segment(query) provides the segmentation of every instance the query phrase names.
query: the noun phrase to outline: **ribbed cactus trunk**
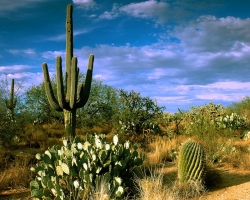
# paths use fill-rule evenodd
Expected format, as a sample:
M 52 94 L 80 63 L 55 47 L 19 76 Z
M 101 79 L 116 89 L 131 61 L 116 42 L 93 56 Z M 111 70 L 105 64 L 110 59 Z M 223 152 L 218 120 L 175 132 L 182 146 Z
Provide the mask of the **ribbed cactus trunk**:
M 183 183 L 187 182 L 191 180 L 193 181 L 197 181 L 201 183 L 204 183 L 205 168 L 205 155 L 203 147 L 198 142 L 190 140 L 187 140 L 182 146 L 179 154 L 178 163 L 178 178 L 181 183 Z
M 10 99 L 8 100 L 6 99 L 5 101 L 7 109 L 8 108 L 10 116 L 11 119 L 14 120 L 14 111 L 16 104 L 17 101 L 14 97 L 14 79 L 12 79 L 12 82 L 10 92 Z
M 75 132 L 76 122 L 76 110 L 69 111 L 65 109 L 64 110 L 64 118 L 65 128 L 66 134 L 68 137 L 72 135 L 73 137 L 77 134 Z
M 65 84 L 63 84 L 62 65 L 62 61 L 61 57 L 56 57 L 56 71 L 57 93 L 57 100 L 55 97 L 52 87 L 49 75 L 47 64 L 44 62 L 42 66 L 44 74 L 44 82 L 46 94 L 50 105 L 53 109 L 59 111 L 63 111 L 66 134 L 67 138 L 75 137 L 76 117 L 76 112 L 77 108 L 83 107 L 86 103 L 89 97 L 91 87 L 93 66 L 94 60 L 94 55 L 91 54 L 89 57 L 88 69 L 86 75 L 85 84 L 81 83 L 78 83 L 79 68 L 77 66 L 77 58 L 73 56 L 73 33 L 72 10 L 72 6 L 70 3 L 67 7 L 66 26 L 66 65 Z

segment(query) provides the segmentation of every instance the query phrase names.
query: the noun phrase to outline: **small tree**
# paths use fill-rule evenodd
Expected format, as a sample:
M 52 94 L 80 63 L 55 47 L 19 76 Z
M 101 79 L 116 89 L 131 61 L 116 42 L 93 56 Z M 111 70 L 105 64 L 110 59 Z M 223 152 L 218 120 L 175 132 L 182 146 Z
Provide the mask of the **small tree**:
M 32 124 L 35 120 L 36 121 L 47 123 L 51 123 L 55 122 L 59 123 L 63 121 L 63 116 L 58 112 L 52 109 L 51 108 L 48 101 L 47 97 L 46 97 L 44 85 L 41 83 L 41 84 L 32 86 L 26 90 L 25 95 L 24 93 L 25 107 L 26 121 L 28 121 Z M 55 80 L 54 77 L 51 81 L 52 87 L 54 91 L 56 87 L 56 85 Z
M 118 94 L 117 89 L 116 89 L 111 86 L 106 85 L 101 82 L 103 81 L 97 80 L 93 80 L 92 83 L 90 96 L 88 102 L 85 106 L 84 109 L 79 109 L 78 112 L 79 120 L 82 126 L 92 127 L 94 125 L 98 126 L 111 125 L 113 124 L 113 120 L 115 115 L 118 111 L 117 109 L 118 101 Z
M 141 97 L 140 94 L 133 91 L 129 92 L 122 90 L 120 90 L 119 97 L 119 111 L 116 117 L 116 121 L 120 122 L 119 123 L 119 127 L 127 133 L 140 133 L 145 129 L 153 129 L 157 126 L 156 121 L 160 117 L 162 116 L 165 107 L 159 107 L 156 102 L 155 102 L 148 97 Z

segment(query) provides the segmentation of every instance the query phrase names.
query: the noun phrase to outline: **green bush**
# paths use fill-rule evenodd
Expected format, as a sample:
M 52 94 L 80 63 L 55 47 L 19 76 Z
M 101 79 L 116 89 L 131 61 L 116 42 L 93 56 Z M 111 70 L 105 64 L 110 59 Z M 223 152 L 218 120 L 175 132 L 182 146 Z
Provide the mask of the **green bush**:
M 138 171 L 138 167 L 144 162 L 144 155 L 137 152 L 138 146 L 135 144 L 132 151 L 130 143 L 128 140 L 123 145 L 119 144 L 117 134 L 113 138 L 113 142 L 108 144 L 104 135 L 94 135 L 92 136 L 87 136 L 84 142 L 81 142 L 79 138 L 72 139 L 71 141 L 65 140 L 63 142 L 63 146 L 54 146 L 50 149 L 46 150 L 44 154 L 37 154 L 36 157 L 38 161 L 36 167 L 30 169 L 36 174 L 36 178 L 30 184 L 32 197 L 40 199 L 86 199 L 98 186 L 103 179 L 108 184 L 110 191 L 110 197 L 119 199 L 123 197 L 131 184 L 132 179 L 132 175 Z
M 152 100 L 148 97 L 141 97 L 140 93 L 137 93 L 132 90 L 131 92 L 123 91 L 125 90 L 120 90 L 119 97 L 119 110 L 115 118 L 115 121 L 119 123 L 115 125 L 118 127 L 118 130 L 122 130 L 122 132 L 128 134 L 141 133 L 146 129 L 150 129 L 151 131 L 152 132 L 157 133 L 161 132 L 157 124 L 158 119 L 162 117 L 163 115 L 163 111 L 166 107 L 161 107 L 157 105 L 157 103 Z
M 231 115 L 221 116 L 220 116 L 215 119 L 217 127 L 223 129 L 229 128 L 228 129 L 236 130 L 247 126 L 247 121 L 245 117 L 242 117 L 238 115 L 235 113 L 231 113 Z

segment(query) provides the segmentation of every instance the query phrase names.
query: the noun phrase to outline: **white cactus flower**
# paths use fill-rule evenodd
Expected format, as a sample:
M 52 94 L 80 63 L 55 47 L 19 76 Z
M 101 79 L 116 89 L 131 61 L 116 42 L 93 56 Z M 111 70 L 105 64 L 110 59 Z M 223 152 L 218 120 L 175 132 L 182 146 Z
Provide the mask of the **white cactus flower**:
M 115 181 L 120 185 L 121 185 L 122 181 L 120 177 L 115 177 Z
M 110 145 L 108 144 L 105 145 L 105 150 L 108 150 L 106 151 L 110 150 Z
M 64 147 L 65 146 L 67 146 L 67 140 L 63 140 Z
M 102 148 L 102 144 L 100 139 L 99 138 L 95 138 L 95 144 L 97 148 L 101 149 Z
M 125 149 L 129 149 L 130 146 L 130 142 L 128 141 L 126 141 L 124 145 Z
M 124 192 L 124 190 L 122 186 L 119 186 L 116 192 L 116 194 L 118 197 L 122 195 Z
M 86 171 L 88 168 L 88 167 L 86 163 L 83 163 L 83 167 Z
M 118 136 L 116 135 L 115 134 L 113 138 L 113 142 L 116 146 L 118 143 Z
M 82 143 L 78 143 L 77 146 L 77 147 L 80 151 L 83 147 Z
M 75 188 L 77 188 L 75 189 L 79 188 L 79 181 L 77 180 L 76 179 L 73 183 Z

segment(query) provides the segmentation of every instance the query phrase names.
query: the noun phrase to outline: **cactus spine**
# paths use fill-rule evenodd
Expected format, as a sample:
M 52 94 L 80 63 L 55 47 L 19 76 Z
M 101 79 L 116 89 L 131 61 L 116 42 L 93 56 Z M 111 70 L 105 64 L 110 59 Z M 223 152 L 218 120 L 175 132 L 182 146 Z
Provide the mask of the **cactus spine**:
M 204 183 L 205 167 L 205 155 L 203 147 L 197 142 L 191 140 L 187 140 L 182 146 L 179 154 L 178 165 L 178 178 L 181 183 L 184 183 L 190 181 L 190 180 L 197 181 L 203 184 Z
M 62 64 L 62 60 L 59 55 L 56 59 L 56 72 L 57 94 L 57 100 L 53 92 L 48 70 L 48 67 L 46 63 L 42 63 L 42 67 L 44 75 L 44 82 L 47 98 L 52 109 L 59 111 L 63 111 L 64 115 L 64 119 L 66 134 L 67 137 L 75 137 L 76 113 L 76 109 L 83 107 L 86 103 L 89 97 L 91 87 L 93 66 L 94 60 L 94 56 L 92 53 L 89 57 L 88 67 L 86 75 L 85 84 L 81 83 L 78 83 L 79 68 L 77 66 L 77 57 L 73 57 L 73 32 L 72 11 L 73 9 L 71 4 L 67 5 L 66 24 L 66 64 L 65 85 L 65 89 L 63 83 Z
M 14 111 L 16 104 L 17 101 L 14 97 L 14 79 L 12 79 L 12 81 L 10 93 L 10 98 L 8 101 L 7 99 L 5 100 L 6 106 L 9 110 L 10 116 L 13 121 L 14 117 Z

